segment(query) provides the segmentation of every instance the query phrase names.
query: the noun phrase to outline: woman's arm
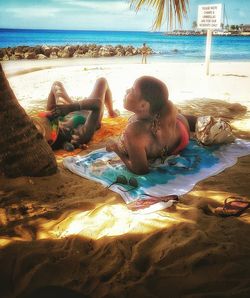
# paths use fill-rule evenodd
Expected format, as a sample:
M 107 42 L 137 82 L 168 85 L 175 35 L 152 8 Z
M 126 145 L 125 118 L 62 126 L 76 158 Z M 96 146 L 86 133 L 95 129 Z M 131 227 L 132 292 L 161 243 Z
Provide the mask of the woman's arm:
M 83 100 L 79 102 L 80 106 L 80 110 L 89 110 L 90 112 L 87 117 L 86 121 L 84 125 L 79 125 L 72 136 L 71 143 L 77 146 L 84 144 L 87 144 L 91 139 L 100 123 L 100 118 L 102 117 L 103 109 L 103 105 L 104 105 L 102 100 L 98 98 L 89 98 Z
M 120 150 L 118 144 L 115 142 L 111 142 L 107 144 L 106 149 L 109 152 L 115 152 L 124 163 L 129 170 L 131 170 L 131 165 L 130 161 L 128 157 L 125 153 Z
M 85 124 L 80 125 L 75 129 L 73 134 L 72 135 L 71 143 L 76 146 L 79 146 L 83 144 L 87 144 L 90 141 L 94 134 L 98 125 L 99 125 L 100 110 L 97 106 L 97 108 L 92 110 L 89 114 L 86 120 Z
M 140 175 L 149 173 L 149 169 L 148 162 L 145 147 L 145 138 L 144 134 L 138 133 L 135 129 L 131 128 L 126 130 L 124 134 L 124 142 L 126 147 L 127 155 L 119 150 L 117 143 L 114 143 L 106 147 L 107 151 L 114 151 L 120 158 L 124 163 L 129 170 L 134 173 Z

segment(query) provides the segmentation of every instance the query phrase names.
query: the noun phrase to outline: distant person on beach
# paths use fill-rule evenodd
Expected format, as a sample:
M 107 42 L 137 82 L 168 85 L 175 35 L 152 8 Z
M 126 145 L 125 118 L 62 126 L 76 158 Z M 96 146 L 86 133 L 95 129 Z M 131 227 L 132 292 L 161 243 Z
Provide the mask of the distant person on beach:
M 108 84 L 106 78 L 99 78 L 96 82 L 92 92 L 87 98 L 79 101 L 74 101 L 70 98 L 61 82 L 54 82 L 48 97 L 47 106 L 47 111 L 31 117 L 38 130 L 41 132 L 53 149 L 63 148 L 69 151 L 88 143 L 90 141 L 96 130 L 100 128 L 105 106 L 110 117 L 114 117 L 118 116 L 118 112 L 113 109 L 112 95 Z
M 142 60 L 142 64 L 147 63 L 147 59 L 148 51 L 149 50 L 147 46 L 146 47 L 146 43 L 143 43 L 143 47 L 141 49 Z
M 127 90 L 124 100 L 124 108 L 134 113 L 130 119 L 126 128 L 118 141 L 110 142 L 106 147 L 107 151 L 113 151 L 119 156 L 129 170 L 136 174 L 145 174 L 149 172 L 149 164 L 159 158 L 164 162 L 167 156 L 177 154 L 189 144 L 190 131 L 195 131 L 196 117 L 192 116 L 185 116 L 179 113 L 173 103 L 169 100 L 167 87 L 163 82 L 156 78 L 148 76 L 143 76 L 136 80 L 131 88 Z

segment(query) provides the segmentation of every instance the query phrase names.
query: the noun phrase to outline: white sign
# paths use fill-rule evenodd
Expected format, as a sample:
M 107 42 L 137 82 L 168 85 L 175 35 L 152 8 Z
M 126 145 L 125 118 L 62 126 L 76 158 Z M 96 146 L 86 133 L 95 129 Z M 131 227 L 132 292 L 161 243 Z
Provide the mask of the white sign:
M 198 8 L 198 14 L 197 27 L 200 29 L 217 29 L 221 28 L 222 18 L 222 4 L 213 4 L 209 5 L 199 5 Z

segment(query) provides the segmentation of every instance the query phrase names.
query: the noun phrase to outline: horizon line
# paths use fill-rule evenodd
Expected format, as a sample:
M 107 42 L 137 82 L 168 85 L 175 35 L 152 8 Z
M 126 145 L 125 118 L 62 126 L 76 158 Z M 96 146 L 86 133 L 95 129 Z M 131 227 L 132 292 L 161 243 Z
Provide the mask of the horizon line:
M 139 32 L 156 33 L 163 33 L 167 31 L 158 31 L 150 30 L 152 31 L 142 30 L 120 30 L 104 29 L 106 30 L 100 29 L 60 29 L 42 28 L 10 28 L 0 27 L 0 30 L 42 30 L 65 31 L 104 31 L 121 32 Z

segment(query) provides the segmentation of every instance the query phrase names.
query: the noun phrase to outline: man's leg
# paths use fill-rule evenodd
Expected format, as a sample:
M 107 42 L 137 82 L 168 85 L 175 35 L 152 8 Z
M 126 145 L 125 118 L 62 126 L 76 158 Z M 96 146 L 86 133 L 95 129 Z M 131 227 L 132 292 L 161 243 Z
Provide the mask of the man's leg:
M 100 109 L 99 122 L 101 125 L 101 122 L 104 110 L 104 104 L 107 109 L 108 113 L 110 117 L 114 117 L 118 116 L 118 113 L 113 109 L 113 105 L 112 94 L 110 88 L 106 79 L 104 78 L 98 78 L 96 82 L 92 91 L 88 98 L 81 101 L 79 101 L 81 110 L 96 110 L 95 107 L 99 107 Z
M 104 109 L 104 105 L 105 105 L 108 111 L 109 115 L 113 115 L 114 111 L 113 109 L 112 94 L 107 81 L 105 78 L 98 78 L 91 93 L 87 98 L 81 101 L 79 101 L 80 106 L 80 110 L 91 110 L 90 117 L 93 112 L 95 116 L 92 117 L 96 118 L 98 115 L 98 126 L 99 124 L 100 126 L 103 115 Z
M 119 116 L 119 112 L 118 110 L 114 110 L 113 105 L 113 99 L 111 91 L 109 86 L 107 82 L 107 91 L 106 89 L 104 104 L 108 112 L 109 117 L 115 117 Z

